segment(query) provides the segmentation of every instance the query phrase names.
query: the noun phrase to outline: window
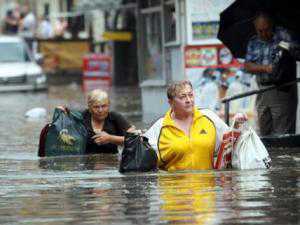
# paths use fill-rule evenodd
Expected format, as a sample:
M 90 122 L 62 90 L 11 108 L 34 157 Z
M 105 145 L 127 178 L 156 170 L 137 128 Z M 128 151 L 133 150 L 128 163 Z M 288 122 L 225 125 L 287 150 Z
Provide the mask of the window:
M 143 52 L 142 50 L 143 64 L 143 80 L 160 80 L 163 78 L 162 59 L 162 42 L 161 19 L 161 15 L 160 11 L 157 12 L 145 13 L 142 18 L 142 46 Z
M 165 41 L 166 43 L 170 42 L 174 42 L 177 41 L 177 14 L 176 10 L 175 1 L 173 0 L 171 1 L 169 1 L 165 2 L 164 7 L 164 21 L 165 37 Z
M 25 44 L 21 43 L 11 42 L 3 42 L 5 43 L 0 43 L 0 52 L 4 52 L 7 54 L 1 54 L 0 57 L 0 61 L 1 63 L 8 62 L 25 62 L 30 61 L 30 57 L 26 48 Z

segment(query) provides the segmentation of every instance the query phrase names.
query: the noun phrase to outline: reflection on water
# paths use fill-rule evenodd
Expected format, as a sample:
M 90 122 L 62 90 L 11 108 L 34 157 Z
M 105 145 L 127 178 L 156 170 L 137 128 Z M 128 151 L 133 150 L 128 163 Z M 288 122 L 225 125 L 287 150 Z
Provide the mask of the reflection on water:
M 53 107 L 59 104 L 66 104 L 76 108 L 83 108 L 85 104 L 83 94 L 72 86 L 68 87 L 51 89 L 48 93 L 25 93 L 1 94 L 0 123 L 0 224 L 118 224 L 273 224 L 299 224 L 299 150 L 289 150 L 292 154 L 284 150 L 272 151 L 273 168 L 269 170 L 223 171 L 190 171 L 169 173 L 161 171 L 157 173 L 139 173 L 119 174 L 118 169 L 118 155 L 101 155 L 37 158 L 38 137 L 41 128 L 51 117 Z M 112 108 L 119 110 L 142 129 L 145 125 L 141 120 L 139 100 L 139 94 L 137 89 L 114 89 L 111 94 L 113 102 Z M 47 118 L 41 120 L 29 121 L 24 117 L 25 111 L 35 107 L 45 107 L 48 112 Z
M 160 198 L 164 201 L 161 207 L 162 215 L 161 220 L 172 222 L 186 222 L 192 224 L 207 224 L 215 219 L 216 207 L 215 175 L 211 172 L 203 173 L 196 174 L 190 173 L 184 174 L 180 174 L 170 177 L 158 177 L 158 186 L 161 191 Z

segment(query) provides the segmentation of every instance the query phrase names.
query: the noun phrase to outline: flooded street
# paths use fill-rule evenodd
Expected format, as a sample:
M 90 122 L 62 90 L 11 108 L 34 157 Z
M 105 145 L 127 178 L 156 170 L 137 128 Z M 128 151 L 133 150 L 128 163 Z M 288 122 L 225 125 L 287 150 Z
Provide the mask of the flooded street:
M 51 87 L 48 92 L 26 93 L 0 93 L 0 124 L 0 224 L 100 224 L 273 224 L 299 224 L 300 176 L 300 151 L 296 149 L 284 150 L 271 150 L 271 157 L 274 165 L 270 170 L 220 171 L 190 171 L 171 173 L 161 171 L 156 173 L 132 173 L 124 175 L 118 172 L 118 160 L 116 155 L 99 155 L 68 157 L 51 157 L 40 159 L 37 155 L 39 133 L 44 124 L 50 121 L 55 105 L 66 105 L 76 109 L 81 109 L 85 107 L 85 100 L 83 95 L 76 85 Z M 138 88 L 115 89 L 111 92 L 112 110 L 118 110 L 139 128 L 144 128 L 148 126 L 142 120 L 140 101 L 140 94 Z M 44 107 L 47 111 L 47 118 L 38 120 L 28 120 L 24 115 L 28 110 L 35 107 Z

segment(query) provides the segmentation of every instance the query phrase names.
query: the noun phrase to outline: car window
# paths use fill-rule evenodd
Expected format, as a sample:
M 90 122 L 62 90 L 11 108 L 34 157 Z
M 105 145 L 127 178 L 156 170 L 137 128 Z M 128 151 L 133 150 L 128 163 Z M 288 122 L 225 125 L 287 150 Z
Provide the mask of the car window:
M 27 46 L 22 43 L 10 42 L 12 43 L 7 42 L 5 43 L 0 43 L 0 53 L 1 51 L 0 58 L 0 62 L 23 62 L 30 61 L 30 57 L 26 48 L 26 47 Z

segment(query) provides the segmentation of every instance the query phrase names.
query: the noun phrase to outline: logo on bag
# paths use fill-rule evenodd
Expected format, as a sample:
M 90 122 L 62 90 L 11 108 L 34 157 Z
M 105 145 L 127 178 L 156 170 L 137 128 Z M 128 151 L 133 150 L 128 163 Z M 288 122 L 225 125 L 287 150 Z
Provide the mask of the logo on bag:
M 269 157 L 267 157 L 263 159 L 263 161 L 267 169 L 269 169 L 271 166 L 271 158 Z
M 203 128 L 200 132 L 200 134 L 207 134 L 207 133 Z
M 75 138 L 72 136 L 68 134 L 68 130 L 66 129 L 62 129 L 59 133 L 58 140 L 59 138 L 60 142 L 66 145 L 72 146 L 72 144 L 73 146 L 75 142 Z

